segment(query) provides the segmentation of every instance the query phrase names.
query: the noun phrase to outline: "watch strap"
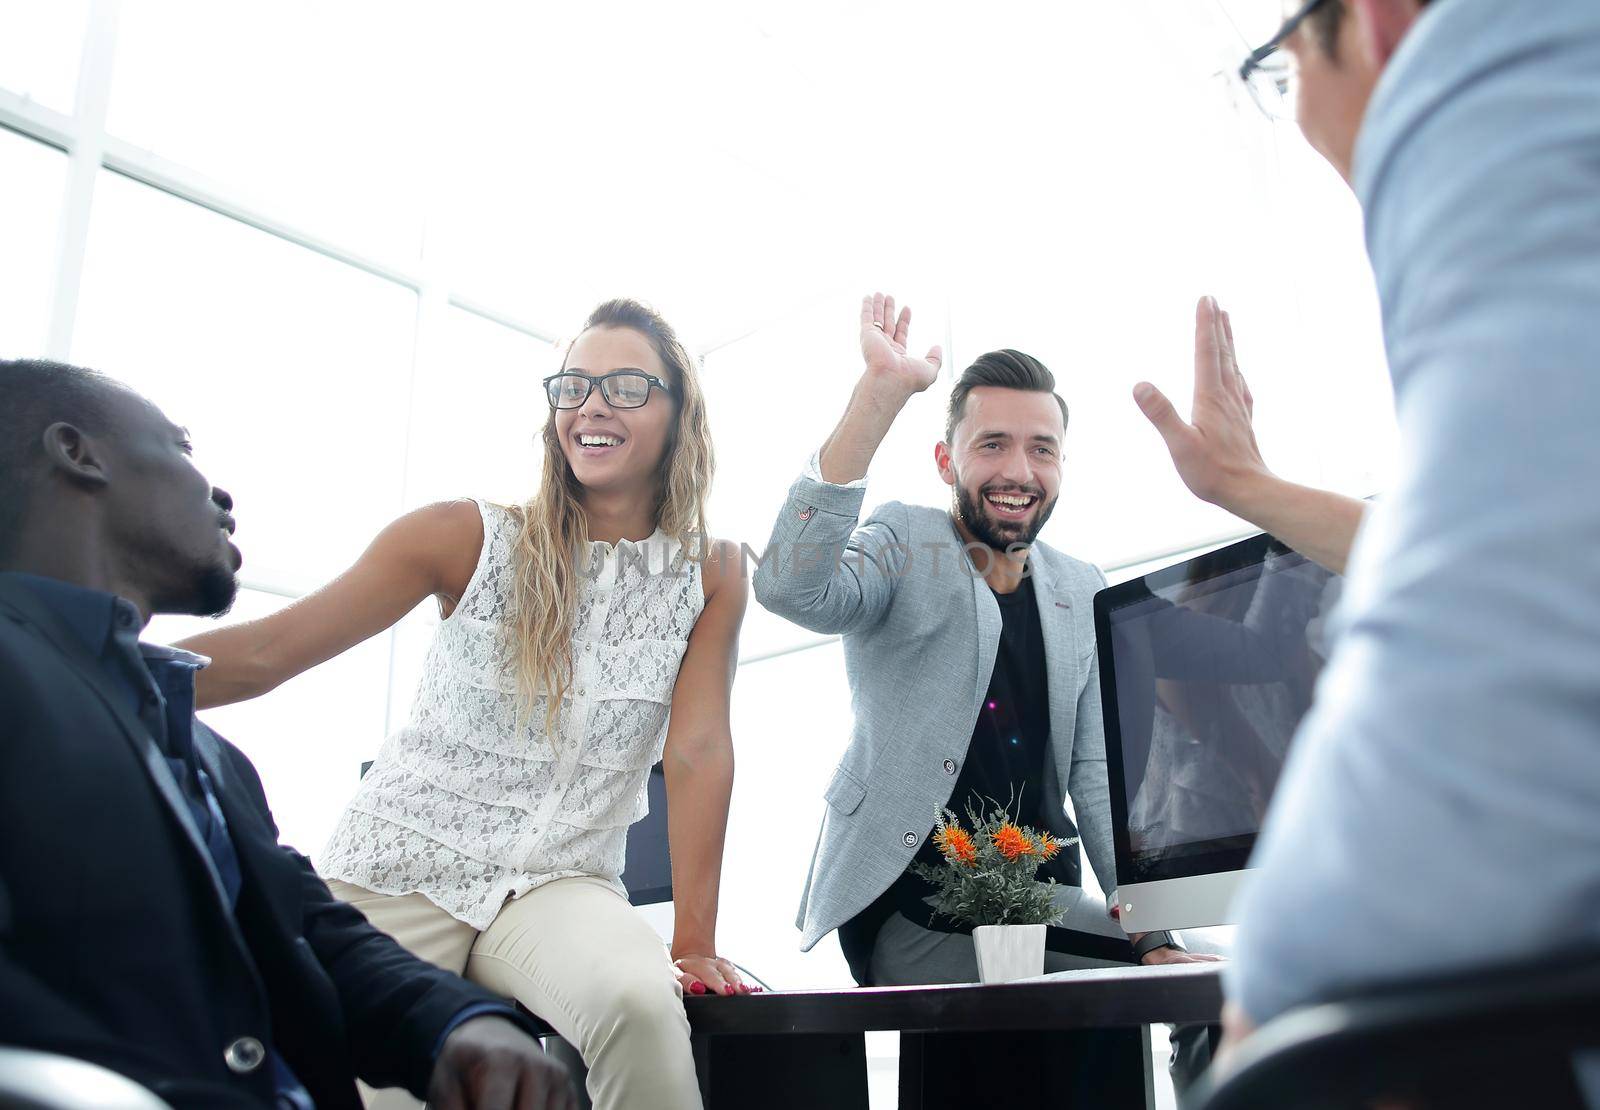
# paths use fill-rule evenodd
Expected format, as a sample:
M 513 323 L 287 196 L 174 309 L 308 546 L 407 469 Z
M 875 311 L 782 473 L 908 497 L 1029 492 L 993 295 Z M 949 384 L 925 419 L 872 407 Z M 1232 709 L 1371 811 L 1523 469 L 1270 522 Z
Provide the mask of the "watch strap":
M 1150 952 L 1163 947 L 1170 947 L 1180 951 L 1185 951 L 1183 946 L 1175 934 L 1164 930 L 1156 930 L 1146 934 L 1132 944 L 1135 962 L 1142 962 L 1144 957 Z

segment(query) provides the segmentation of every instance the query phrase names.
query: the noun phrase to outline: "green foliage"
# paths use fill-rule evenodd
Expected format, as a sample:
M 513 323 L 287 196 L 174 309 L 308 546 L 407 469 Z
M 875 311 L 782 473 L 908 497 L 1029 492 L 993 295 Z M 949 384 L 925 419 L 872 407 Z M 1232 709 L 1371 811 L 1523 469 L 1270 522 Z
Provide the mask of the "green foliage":
M 1039 881 L 1036 877 L 1040 864 L 1077 840 L 1059 841 L 1013 822 L 1005 809 L 997 805 L 981 813 L 968 805 L 967 814 L 969 828 L 963 828 L 955 814 L 947 809 L 937 810 L 935 840 L 945 860 L 939 865 L 912 864 L 913 872 L 932 883 L 936 892 L 934 913 L 971 926 L 1011 924 L 1054 924 L 1061 918 L 1053 899 L 1054 879 Z

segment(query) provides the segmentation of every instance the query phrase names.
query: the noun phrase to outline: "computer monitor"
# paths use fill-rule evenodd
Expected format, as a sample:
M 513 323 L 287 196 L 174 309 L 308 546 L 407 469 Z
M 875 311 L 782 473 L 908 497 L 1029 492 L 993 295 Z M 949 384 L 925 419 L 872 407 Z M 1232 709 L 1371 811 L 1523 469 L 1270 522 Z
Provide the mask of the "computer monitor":
M 1121 923 L 1130 932 L 1227 924 L 1231 900 L 1248 860 L 1291 739 L 1311 702 L 1314 684 L 1327 655 L 1326 620 L 1343 580 L 1264 533 L 1100 591 L 1094 602 Z

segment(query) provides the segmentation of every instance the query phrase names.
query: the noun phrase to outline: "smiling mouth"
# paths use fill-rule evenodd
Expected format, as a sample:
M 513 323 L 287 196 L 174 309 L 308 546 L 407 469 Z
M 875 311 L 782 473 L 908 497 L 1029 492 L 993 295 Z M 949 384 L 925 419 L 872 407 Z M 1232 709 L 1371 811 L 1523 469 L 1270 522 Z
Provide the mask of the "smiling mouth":
M 1027 515 L 1039 501 L 1037 495 L 1018 493 L 984 493 L 984 501 L 1003 518 L 1017 519 Z
M 625 441 L 624 437 L 608 433 L 577 433 L 573 437 L 578 446 L 586 452 L 601 452 L 621 446 Z

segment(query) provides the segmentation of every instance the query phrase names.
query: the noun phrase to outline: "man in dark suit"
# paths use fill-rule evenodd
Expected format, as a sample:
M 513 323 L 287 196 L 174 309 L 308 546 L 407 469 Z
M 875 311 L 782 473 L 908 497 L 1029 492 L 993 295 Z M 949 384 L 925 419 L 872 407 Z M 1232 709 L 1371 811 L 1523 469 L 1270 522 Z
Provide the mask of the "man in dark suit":
M 258 778 L 242 753 L 213 734 L 193 716 L 194 674 L 206 661 L 189 653 L 139 644 L 138 634 L 153 613 L 217 614 L 229 608 L 237 589 L 231 498 L 210 484 L 189 459 L 188 435 L 133 391 L 90 371 L 45 362 L 0 362 L 0 1015 L 0 1042 L 79 1057 L 124 1073 L 177 1107 L 357 1110 L 356 1076 L 375 1086 L 400 1086 L 449 1110 L 566 1110 L 576 1104 L 568 1076 L 541 1052 L 512 1006 L 412 956 L 331 895 L 306 858 L 281 845 Z

